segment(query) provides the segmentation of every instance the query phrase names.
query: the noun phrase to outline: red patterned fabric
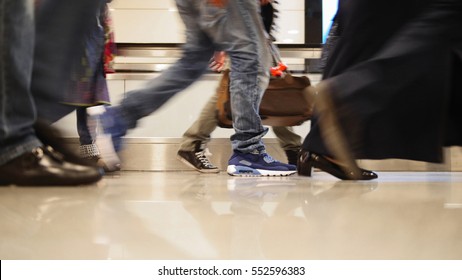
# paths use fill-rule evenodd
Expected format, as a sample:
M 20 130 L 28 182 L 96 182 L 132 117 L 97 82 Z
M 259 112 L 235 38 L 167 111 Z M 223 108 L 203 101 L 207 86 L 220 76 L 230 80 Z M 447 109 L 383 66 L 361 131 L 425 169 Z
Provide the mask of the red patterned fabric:
M 110 12 L 111 11 L 106 7 L 104 20 L 103 25 L 105 32 L 105 37 L 104 60 L 104 69 L 105 73 L 115 73 L 114 62 L 117 50 L 115 41 L 114 36 L 114 32 L 112 18 Z
M 99 12 L 95 17 L 95 24 L 86 36 L 83 41 L 85 48 L 83 56 L 76 59 L 75 63 L 72 67 L 72 74 L 68 89 L 63 91 L 63 103 L 75 106 L 91 106 L 101 104 L 109 104 L 110 101 L 106 78 L 106 73 L 110 73 L 114 72 L 113 65 L 115 54 L 115 47 L 113 31 L 110 18 L 108 5 L 104 4 Z

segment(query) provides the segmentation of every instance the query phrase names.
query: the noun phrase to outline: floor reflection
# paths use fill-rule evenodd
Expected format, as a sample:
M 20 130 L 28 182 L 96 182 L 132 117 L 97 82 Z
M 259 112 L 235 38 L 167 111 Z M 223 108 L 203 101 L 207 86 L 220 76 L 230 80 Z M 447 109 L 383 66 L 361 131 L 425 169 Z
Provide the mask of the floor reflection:
M 462 213 L 462 173 L 384 173 L 377 181 L 340 181 L 322 172 L 311 178 L 294 176 L 282 178 L 245 178 L 231 177 L 225 174 L 201 174 L 194 172 L 124 172 L 116 176 L 109 176 L 96 186 L 73 188 L 34 188 L 0 187 L 0 259 L 458 259 L 462 258 L 462 226 L 460 222 Z

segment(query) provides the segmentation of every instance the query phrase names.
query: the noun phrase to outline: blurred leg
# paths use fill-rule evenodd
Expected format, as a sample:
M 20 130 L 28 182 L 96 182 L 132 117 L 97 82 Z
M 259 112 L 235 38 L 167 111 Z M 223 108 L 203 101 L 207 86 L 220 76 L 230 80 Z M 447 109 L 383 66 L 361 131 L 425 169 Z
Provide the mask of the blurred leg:
M 184 132 L 182 140 L 180 144 L 180 150 L 187 151 L 195 151 L 196 143 L 199 142 L 203 144 L 207 143 L 210 139 L 211 133 L 215 130 L 217 126 L 216 113 L 216 106 L 218 95 L 214 94 L 209 100 L 204 107 L 200 113 L 198 119 Z
M 300 149 L 301 145 L 301 138 L 298 134 L 294 133 L 294 131 L 292 127 L 277 127 L 273 126 L 272 128 L 274 133 L 276 135 L 281 148 L 285 150 L 292 150 L 297 151 Z
M 37 138 L 32 127 L 36 119 L 36 111 L 33 98 L 29 90 L 31 78 L 34 41 L 33 8 L 32 1 L 22 0 L 0 0 L 0 119 L 0 165 L 42 144 Z
M 67 88 L 70 77 L 73 62 L 82 57 L 84 49 L 84 35 L 89 32 L 95 21 L 97 12 L 104 0 L 41 0 L 36 13 L 36 44 L 34 52 L 34 63 L 31 90 L 36 102 L 39 117 L 51 122 L 56 121 L 73 111 L 75 107 L 61 104 L 64 95 L 62 91 Z

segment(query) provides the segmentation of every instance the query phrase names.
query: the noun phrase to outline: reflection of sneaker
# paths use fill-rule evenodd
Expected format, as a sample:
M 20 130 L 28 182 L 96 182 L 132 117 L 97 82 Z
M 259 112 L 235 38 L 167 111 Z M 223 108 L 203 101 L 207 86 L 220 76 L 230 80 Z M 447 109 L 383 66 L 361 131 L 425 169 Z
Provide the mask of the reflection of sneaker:
M 271 156 L 266 153 L 257 154 L 249 153 L 242 153 L 235 150 L 229 161 L 227 171 L 229 175 L 236 176 L 287 176 L 296 173 L 296 166 L 288 164 L 282 163 L 273 159 Z
M 123 123 L 123 119 L 120 118 L 113 107 L 97 106 L 87 108 L 88 118 L 88 126 L 91 131 L 96 131 L 96 135 L 94 136 L 95 142 L 99 150 L 101 157 L 107 166 L 112 169 L 120 169 L 120 161 L 117 153 L 122 149 L 122 141 L 121 137 L 125 135 L 127 130 Z

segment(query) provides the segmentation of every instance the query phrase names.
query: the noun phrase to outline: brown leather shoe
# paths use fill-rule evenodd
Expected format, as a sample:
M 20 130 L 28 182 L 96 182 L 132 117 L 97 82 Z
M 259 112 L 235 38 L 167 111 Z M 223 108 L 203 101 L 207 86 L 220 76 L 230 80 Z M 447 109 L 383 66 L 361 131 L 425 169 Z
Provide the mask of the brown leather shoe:
M 50 147 L 38 147 L 29 152 L 25 153 L 18 157 L 0 166 L 0 185 L 43 186 L 72 186 L 95 183 L 101 179 L 102 175 L 99 168 L 75 164 L 64 160 L 62 156 Z

